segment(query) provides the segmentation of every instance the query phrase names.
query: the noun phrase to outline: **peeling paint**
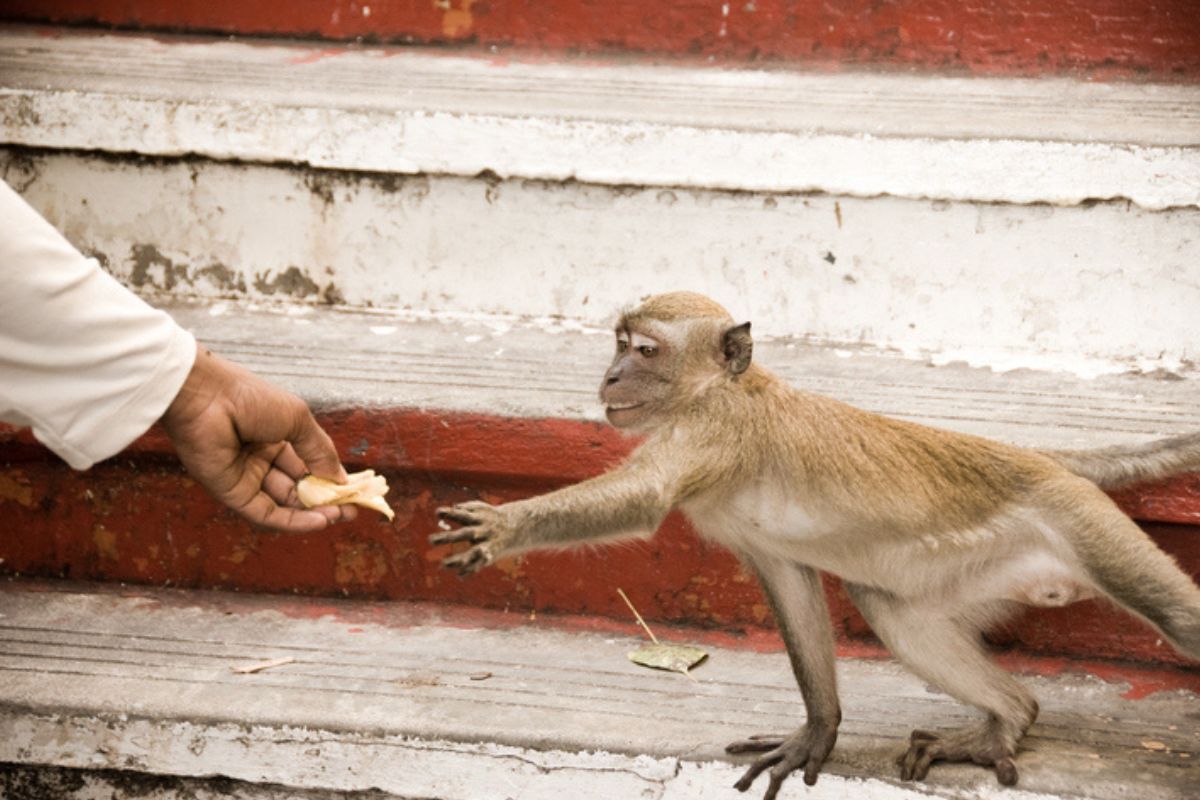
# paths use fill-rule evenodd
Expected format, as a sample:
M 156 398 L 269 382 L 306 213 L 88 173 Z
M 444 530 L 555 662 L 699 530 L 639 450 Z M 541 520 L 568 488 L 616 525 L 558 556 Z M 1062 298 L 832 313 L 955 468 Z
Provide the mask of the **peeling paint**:
M 101 559 L 115 562 L 119 560 L 121 555 L 117 545 L 118 539 L 117 534 L 101 524 L 96 524 L 92 531 L 92 539 L 98 555 Z
M 363 541 L 339 541 L 334 544 L 334 581 L 338 586 L 369 590 L 378 590 L 380 582 L 389 574 L 388 559 L 382 547 L 377 542 Z
M 16 470 L 5 472 L 0 472 L 0 502 L 12 501 L 26 508 L 33 508 L 35 504 L 34 497 L 34 490 L 28 477 Z
M 471 34 L 474 24 L 474 16 L 471 10 L 477 0 L 433 0 L 434 7 L 442 11 L 442 32 L 444 36 L 453 39 L 459 39 L 464 38 Z

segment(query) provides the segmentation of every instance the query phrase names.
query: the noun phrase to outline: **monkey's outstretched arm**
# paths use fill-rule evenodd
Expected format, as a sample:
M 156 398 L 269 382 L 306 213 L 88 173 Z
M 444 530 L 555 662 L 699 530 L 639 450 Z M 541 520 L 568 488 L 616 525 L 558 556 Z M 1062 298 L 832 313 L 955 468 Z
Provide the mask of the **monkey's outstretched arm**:
M 819 573 L 812 568 L 768 558 L 746 558 L 756 572 L 776 618 L 806 707 L 806 720 L 799 729 L 788 735 L 758 736 L 728 745 L 728 753 L 763 752 L 734 786 L 745 792 L 762 772 L 770 769 L 768 787 L 763 800 L 774 800 L 785 778 L 793 771 L 803 769 L 805 784 L 812 785 L 836 741 L 841 715 L 836 685 L 834 637 Z
M 474 546 L 443 560 L 443 565 L 465 574 L 472 573 L 504 556 L 527 550 L 571 545 L 603 538 L 653 532 L 677 501 L 676 492 L 658 470 L 645 463 L 631 462 L 615 470 L 592 479 L 540 496 L 497 506 L 481 502 L 469 502 L 438 510 L 439 518 L 464 527 L 431 536 L 430 543 L 436 545 L 466 541 Z

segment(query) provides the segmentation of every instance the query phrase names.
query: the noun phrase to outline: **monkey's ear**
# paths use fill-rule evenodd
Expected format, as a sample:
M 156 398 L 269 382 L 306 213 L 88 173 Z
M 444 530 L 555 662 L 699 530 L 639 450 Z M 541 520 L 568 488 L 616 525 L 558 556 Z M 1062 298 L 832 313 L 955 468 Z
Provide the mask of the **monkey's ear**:
M 752 324 L 748 321 L 742 324 L 730 328 L 725 331 L 722 338 L 722 350 L 726 365 L 730 372 L 736 375 L 745 372 L 750 365 L 752 357 L 753 343 L 750 331 Z

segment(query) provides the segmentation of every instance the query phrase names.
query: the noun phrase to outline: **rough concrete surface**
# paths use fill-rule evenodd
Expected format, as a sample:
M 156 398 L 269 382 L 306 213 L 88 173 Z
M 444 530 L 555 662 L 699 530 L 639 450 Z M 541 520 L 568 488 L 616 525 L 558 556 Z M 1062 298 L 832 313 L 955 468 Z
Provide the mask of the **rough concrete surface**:
M 625 658 L 637 641 L 622 636 L 523 621 L 461 609 L 326 601 L 9 582 L 0 593 L 0 763 L 236 781 L 317 791 L 379 791 L 400 797 L 549 799 L 576 796 L 627 798 L 733 798 L 738 769 L 721 750 L 726 741 L 755 732 L 789 730 L 801 720 L 801 706 L 784 655 L 709 647 L 710 657 L 694 677 L 643 670 Z M 782 797 L 887 799 L 898 798 L 1191 798 L 1200 778 L 1200 698 L 1182 689 L 1127 701 L 1123 685 L 1068 672 L 1054 678 L 1025 676 L 1044 709 L 1020 753 L 1021 786 L 1001 792 L 991 774 L 967 765 L 938 766 L 925 784 L 901 784 L 892 762 L 912 726 L 943 728 L 964 724 L 972 713 L 928 688 L 891 662 L 843 659 L 838 666 L 846 720 L 828 771 L 812 791 L 793 779 Z M 235 674 L 232 668 L 283 656 L 294 661 L 254 674 Z M 104 772 L 73 777 L 103 782 Z

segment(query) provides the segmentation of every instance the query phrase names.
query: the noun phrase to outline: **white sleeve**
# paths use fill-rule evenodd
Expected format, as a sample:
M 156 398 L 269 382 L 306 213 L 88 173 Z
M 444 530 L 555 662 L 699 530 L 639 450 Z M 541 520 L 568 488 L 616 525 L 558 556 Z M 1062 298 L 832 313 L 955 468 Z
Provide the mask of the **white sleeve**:
M 195 339 L 166 314 L 148 305 L 78 251 L 12 189 L 0 179 L 0 421 L 31 427 L 36 438 L 77 469 L 86 469 L 95 462 L 116 454 L 149 428 L 162 415 L 183 384 L 195 360 Z

